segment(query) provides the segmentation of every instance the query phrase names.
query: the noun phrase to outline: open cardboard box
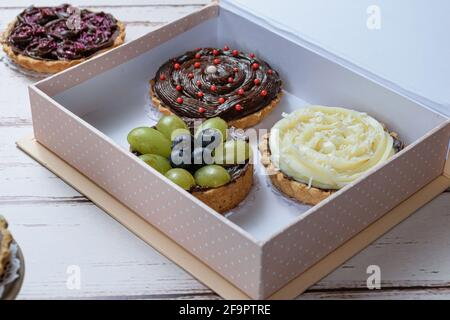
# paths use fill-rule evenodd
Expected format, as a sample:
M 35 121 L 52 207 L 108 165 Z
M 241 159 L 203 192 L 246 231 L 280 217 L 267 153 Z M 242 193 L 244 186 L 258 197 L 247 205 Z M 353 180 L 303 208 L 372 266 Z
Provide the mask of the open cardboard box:
M 64 172 L 76 170 L 140 218 L 152 230 L 156 229 L 183 248 L 183 251 L 249 298 L 267 298 L 334 252 L 420 190 L 440 179 L 439 188 L 433 188 L 432 197 L 448 183 L 447 177 L 442 179 L 449 146 L 450 124 L 448 119 L 383 83 L 373 80 L 369 75 L 268 21 L 258 17 L 228 1 L 206 7 L 73 68 L 30 86 L 30 96 L 35 140 L 60 158 L 70 165 L 66 170 L 49 165 L 51 154 L 43 158 L 38 156 L 49 151 L 37 151 L 31 140 L 20 143 L 24 149 L 74 185 Z M 397 133 L 408 146 L 383 165 L 376 168 L 314 207 L 297 205 L 273 191 L 262 172 L 262 166 L 256 163 L 256 185 L 246 201 L 225 218 L 140 161 L 128 151 L 126 135 L 133 127 L 155 123 L 149 115 L 148 82 L 163 62 L 192 48 L 210 46 L 221 47 L 225 44 L 249 52 L 253 52 L 267 61 L 279 72 L 284 82 L 285 93 L 279 106 L 257 127 L 268 129 L 280 118 L 282 112 L 288 112 L 309 104 L 343 106 L 369 113 Z M 123 210 L 106 210 L 145 239 L 139 224 L 132 223 L 132 216 Z M 336 258 L 325 270 L 329 270 L 343 262 Z M 82 193 L 87 189 L 86 184 L 75 185 Z M 402 219 L 384 225 L 384 231 Z M 368 243 L 359 240 L 359 250 Z M 181 265 L 189 269 L 187 262 L 182 260 Z M 167 254 L 176 260 L 176 254 Z M 411 213 L 417 206 L 406 211 Z

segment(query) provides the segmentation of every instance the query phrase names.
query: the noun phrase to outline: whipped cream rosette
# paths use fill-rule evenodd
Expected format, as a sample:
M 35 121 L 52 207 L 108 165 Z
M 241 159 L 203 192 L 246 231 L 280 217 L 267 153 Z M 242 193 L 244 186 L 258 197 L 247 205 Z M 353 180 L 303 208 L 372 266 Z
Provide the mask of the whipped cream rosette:
M 353 181 L 372 168 L 382 163 L 396 153 L 395 136 L 386 131 L 383 125 L 375 119 L 367 114 L 344 108 L 319 106 L 310 106 L 298 110 L 286 116 L 275 124 L 270 133 L 269 144 L 271 155 L 271 160 L 275 167 L 291 179 L 319 189 L 332 190 L 340 189 Z

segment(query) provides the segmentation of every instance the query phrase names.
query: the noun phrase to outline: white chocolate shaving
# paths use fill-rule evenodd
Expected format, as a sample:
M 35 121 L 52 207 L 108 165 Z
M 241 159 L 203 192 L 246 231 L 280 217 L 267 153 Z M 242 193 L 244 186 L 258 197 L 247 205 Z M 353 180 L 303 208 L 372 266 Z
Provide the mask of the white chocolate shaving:
M 339 189 L 355 180 L 366 171 L 383 162 L 394 154 L 393 139 L 378 121 L 364 113 L 342 108 L 318 106 L 310 106 L 298 110 L 286 116 L 275 124 L 271 131 L 269 140 L 272 157 L 272 161 L 282 172 L 300 182 L 324 189 Z

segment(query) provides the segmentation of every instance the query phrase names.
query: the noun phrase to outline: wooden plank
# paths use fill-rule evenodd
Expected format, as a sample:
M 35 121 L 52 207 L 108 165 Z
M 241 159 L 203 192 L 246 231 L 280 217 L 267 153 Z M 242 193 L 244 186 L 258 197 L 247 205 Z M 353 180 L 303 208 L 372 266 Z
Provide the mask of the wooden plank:
M 334 288 L 365 288 L 368 275 L 366 272 L 369 265 L 378 265 L 381 270 L 382 285 L 390 287 L 411 287 L 420 286 L 429 287 L 450 286 L 450 259 L 448 248 L 450 241 L 450 193 L 444 193 L 435 199 L 381 238 L 376 241 L 368 248 L 344 264 L 338 271 L 331 274 L 313 287 L 313 289 Z
M 25 201 L 20 203 L 0 203 L 1 212 L 10 220 L 12 232 L 24 251 L 27 262 L 27 276 L 20 298 L 89 297 L 159 297 L 166 294 L 170 297 L 202 294 L 209 294 L 210 291 L 168 260 L 150 248 L 102 211 L 90 203 L 29 203 Z M 450 194 L 446 193 L 432 202 L 430 209 L 422 208 L 410 218 L 312 288 L 312 292 L 336 290 L 353 292 L 357 289 L 365 289 L 367 275 L 365 271 L 369 264 L 378 264 L 381 268 L 382 286 L 396 289 L 401 288 L 427 288 L 431 290 L 450 286 L 450 263 L 447 253 L 447 245 L 450 241 L 448 212 L 446 213 L 441 208 L 450 201 Z M 84 279 L 81 290 L 69 290 L 66 286 L 68 265 L 79 265 Z M 39 251 L 35 248 L 46 248 Z
M 4 61 L 0 61 L 0 85 L 2 89 L 2 93 L 6 92 L 9 94 L 0 94 L 0 128 L 6 126 L 14 126 L 31 125 L 31 113 L 30 113 L 28 97 L 27 86 L 37 80 L 28 78 L 24 75 L 17 72 L 6 65 Z M 2 51 L 1 53 L 2 57 L 4 55 Z
M 150 248 L 143 242 L 129 233 L 126 229 L 95 206 L 89 203 L 76 205 L 49 203 L 45 204 L 28 204 L 2 205 L 1 210 L 9 221 L 15 238 L 22 248 L 27 264 L 27 274 L 20 298 L 28 299 L 65 297 L 76 298 L 96 296 L 104 297 L 126 295 L 132 296 L 145 295 L 203 294 L 211 292 L 182 270 Z M 72 265 L 79 265 L 81 273 L 81 290 L 70 290 L 66 285 L 68 277 L 67 268 Z
M 166 5 L 161 5 L 153 6 L 155 5 L 137 6 L 118 6 L 102 7 L 90 6 L 90 9 L 97 11 L 105 11 L 114 15 L 118 19 L 127 23 L 144 23 L 163 23 L 174 20 L 199 8 L 203 5 L 201 4 L 195 4 L 193 5 L 174 6 Z M 4 30 L 10 21 L 12 21 L 23 9 L 21 8 L 13 7 L 11 8 L 6 8 L 0 9 L 0 30 Z
M 74 0 L 69 3 L 78 6 L 91 6 L 114 7 L 146 6 L 177 6 L 198 5 L 202 5 L 212 2 L 209 0 Z M 32 3 L 37 6 L 50 6 L 59 5 L 63 2 L 59 0 L 36 0 L 31 2 L 28 0 L 16 0 L 9 2 L 3 1 L 0 5 L 0 9 L 5 8 L 26 8 Z
M 394 288 L 396 289 L 374 290 L 358 290 L 354 291 L 350 290 L 330 290 L 306 292 L 297 298 L 297 300 L 343 300 L 347 299 L 358 300 L 450 300 L 450 288 L 436 288 L 432 290 L 428 288 L 406 289 Z M 147 295 L 97 296 L 81 297 L 79 298 L 126 300 L 134 299 L 139 300 L 158 300 L 162 299 L 167 300 L 218 300 L 221 298 L 212 293 L 196 294 L 183 293 L 179 294 L 167 294 L 161 295 Z M 70 296 L 66 297 L 58 295 L 57 299 L 74 299 Z M 19 296 L 19 299 L 27 299 L 22 296 Z
M 58 201 L 62 201 L 67 200 L 72 202 L 84 199 L 81 195 L 55 176 L 45 168 L 39 165 L 18 149 L 16 147 L 14 141 L 18 138 L 31 132 L 31 126 L 22 126 L 16 127 L 12 126 L 0 127 L 0 203 L 6 203 L 27 201 L 36 202 L 49 201 L 53 200 Z
M 366 300 L 421 300 L 450 300 L 450 288 L 439 288 L 431 289 L 427 288 L 405 289 L 394 288 L 396 289 L 380 290 L 339 290 L 312 292 L 307 292 L 298 298 L 300 300 L 330 300 L 343 299 Z

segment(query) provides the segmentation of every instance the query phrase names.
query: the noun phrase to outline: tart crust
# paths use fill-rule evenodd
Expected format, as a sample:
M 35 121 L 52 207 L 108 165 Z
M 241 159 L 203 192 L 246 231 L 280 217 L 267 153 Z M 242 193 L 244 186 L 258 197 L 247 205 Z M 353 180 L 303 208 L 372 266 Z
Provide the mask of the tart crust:
M 7 228 L 9 226 L 8 225 L 5 219 L 1 216 L 0 217 L 0 233 L 1 237 L 0 246 L 0 279 L 1 279 L 6 271 L 10 258 L 10 246 L 13 240 L 11 235 Z
M 325 199 L 335 191 L 321 189 L 313 187 L 309 187 L 305 184 L 292 179 L 275 167 L 271 160 L 271 154 L 269 146 L 269 137 L 270 133 L 268 133 L 263 136 L 261 143 L 259 144 L 259 148 L 261 155 L 261 162 L 265 168 L 267 173 L 268 174 L 273 185 L 283 193 L 296 200 L 305 204 L 314 205 Z
M 279 102 L 282 96 L 282 91 L 280 91 L 276 97 L 266 106 L 259 110 L 253 113 L 241 118 L 229 121 L 228 122 L 229 126 L 233 126 L 237 128 L 243 129 L 248 128 L 254 126 L 263 120 L 276 106 Z M 165 115 L 170 115 L 174 113 L 169 107 L 165 106 L 161 100 L 157 97 L 153 88 L 155 83 L 153 79 L 150 82 L 150 94 L 152 102 L 155 106 L 157 106 L 159 111 Z
M 10 59 L 20 66 L 33 71 L 41 73 L 56 73 L 83 62 L 94 56 L 118 46 L 124 42 L 125 36 L 125 25 L 122 21 L 117 21 L 119 29 L 119 33 L 111 46 L 98 51 L 91 56 L 86 58 L 71 60 L 45 60 L 37 59 L 21 54 L 16 54 L 7 42 L 7 38 L 13 29 L 17 19 L 10 23 L 0 39 L 3 46 L 3 49 Z
M 253 164 L 248 164 L 243 174 L 225 185 L 217 188 L 212 188 L 202 191 L 195 191 L 191 193 L 200 200 L 218 212 L 222 214 L 234 208 L 245 199 L 250 191 L 253 184 Z

